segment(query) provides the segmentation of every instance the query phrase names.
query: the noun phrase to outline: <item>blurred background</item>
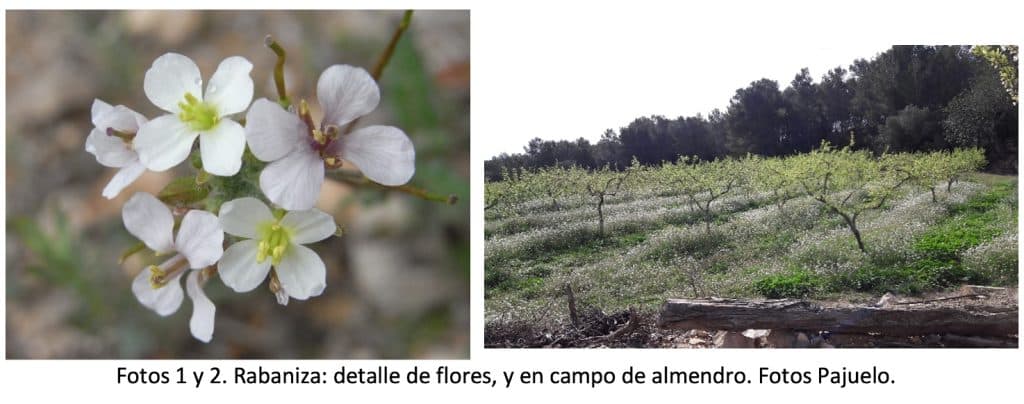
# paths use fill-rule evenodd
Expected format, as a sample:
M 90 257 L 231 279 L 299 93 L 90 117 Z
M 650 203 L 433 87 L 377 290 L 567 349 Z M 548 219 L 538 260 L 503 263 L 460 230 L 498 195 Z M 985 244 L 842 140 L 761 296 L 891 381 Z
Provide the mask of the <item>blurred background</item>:
M 254 64 L 255 97 L 277 98 L 271 75 L 276 56 L 263 45 L 269 33 L 287 50 L 286 80 L 292 100 L 307 99 L 315 107 L 315 82 L 326 67 L 340 63 L 371 69 L 401 20 L 402 11 L 216 12 L 117 11 L 113 12 L 10 11 L 6 12 L 6 352 L 8 358 L 467 358 L 469 350 L 469 11 L 417 11 L 381 79 L 382 102 L 375 112 L 361 120 L 359 125 L 384 124 L 401 127 L 416 145 L 417 172 L 410 184 L 461 200 L 454 206 L 421 200 L 405 194 L 354 188 L 328 179 L 317 205 L 344 226 L 347 234 L 311 245 L 327 263 L 327 289 L 320 297 L 279 306 L 265 285 L 245 294 L 234 293 L 215 278 L 204 288 L 217 307 L 214 338 L 208 345 L 195 340 L 189 332 L 190 299 L 173 315 L 163 318 L 139 304 L 130 291 L 131 278 L 152 261 L 152 253 L 140 253 L 118 265 L 118 256 L 137 241 L 122 227 L 121 207 L 137 190 L 155 194 L 175 176 L 190 173 L 186 164 L 165 173 L 147 173 L 112 201 L 99 194 L 116 171 L 102 166 L 83 147 L 91 127 L 90 108 L 94 98 L 127 106 L 151 118 L 162 114 L 143 94 L 143 76 L 155 58 L 171 50 L 194 58 L 207 81 L 221 60 L 232 55 L 244 56 Z

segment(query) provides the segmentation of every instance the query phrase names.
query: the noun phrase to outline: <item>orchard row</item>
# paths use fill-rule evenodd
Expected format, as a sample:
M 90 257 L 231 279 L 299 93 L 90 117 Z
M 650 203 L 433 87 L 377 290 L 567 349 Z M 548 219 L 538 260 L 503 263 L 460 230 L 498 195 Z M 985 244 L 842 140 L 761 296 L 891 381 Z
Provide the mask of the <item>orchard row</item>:
M 625 193 L 653 195 L 681 195 L 693 211 L 701 213 L 707 232 L 714 218 L 712 204 L 724 196 L 741 192 L 757 192 L 770 194 L 780 214 L 786 215 L 786 202 L 796 197 L 807 196 L 815 200 L 828 212 L 842 218 L 861 251 L 866 250 L 856 221 L 864 212 L 882 208 L 902 190 L 909 188 L 930 192 L 933 202 L 939 202 L 942 188 L 948 192 L 951 185 L 965 174 L 981 169 L 986 163 L 983 150 L 977 148 L 915 153 L 886 153 L 875 155 L 866 150 L 854 150 L 851 146 L 836 147 L 825 142 L 809 153 L 785 157 L 764 157 L 753 155 L 709 161 L 684 156 L 672 163 L 666 162 L 659 166 L 641 166 L 637 160 L 625 170 L 617 171 L 607 167 L 590 171 L 577 167 L 553 167 L 536 170 L 503 170 L 502 181 L 487 183 L 485 190 L 486 209 L 489 218 L 531 215 L 543 210 L 558 210 L 568 206 L 589 206 L 594 209 L 600 232 L 604 234 L 605 206 L 609 198 Z

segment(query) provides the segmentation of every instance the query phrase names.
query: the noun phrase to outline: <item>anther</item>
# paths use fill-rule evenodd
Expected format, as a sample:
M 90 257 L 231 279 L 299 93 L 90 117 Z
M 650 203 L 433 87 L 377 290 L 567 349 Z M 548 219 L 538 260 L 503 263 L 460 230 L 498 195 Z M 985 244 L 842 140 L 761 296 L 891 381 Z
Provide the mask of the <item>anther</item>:
M 337 138 L 340 134 L 340 130 L 338 126 L 330 124 L 324 128 L 323 133 L 329 140 L 333 140 Z
M 156 265 L 150 265 L 148 268 L 150 272 L 149 283 L 153 289 L 158 289 L 166 285 L 166 273 Z
M 277 245 L 273 250 L 273 262 L 275 265 L 279 264 L 283 256 L 286 246 L 284 245 Z

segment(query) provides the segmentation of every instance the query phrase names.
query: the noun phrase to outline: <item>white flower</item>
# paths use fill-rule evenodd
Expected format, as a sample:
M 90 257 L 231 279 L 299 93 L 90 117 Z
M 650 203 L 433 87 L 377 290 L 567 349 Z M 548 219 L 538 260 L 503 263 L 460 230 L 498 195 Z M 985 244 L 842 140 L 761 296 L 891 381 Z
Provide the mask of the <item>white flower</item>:
M 223 282 L 237 292 L 248 292 L 261 284 L 273 265 L 281 289 L 290 297 L 301 300 L 321 294 L 326 285 L 326 272 L 324 264 L 315 252 L 302 245 L 319 241 L 331 236 L 336 230 L 336 225 L 330 215 L 318 210 L 294 211 L 276 215 L 262 202 L 255 198 L 245 197 L 222 204 L 219 216 L 221 225 L 226 233 L 247 238 L 228 247 L 218 265 L 218 272 Z M 288 300 L 277 294 L 278 301 L 284 304 Z
M 244 128 L 227 116 L 240 113 L 248 107 L 253 95 L 253 82 L 249 74 L 253 65 L 243 57 L 230 57 L 222 61 L 208 84 L 205 95 L 201 90 L 202 80 L 199 69 L 193 61 L 187 57 L 176 53 L 168 53 L 156 59 L 145 75 L 144 88 L 147 97 L 157 106 L 170 113 L 156 118 L 141 127 L 134 141 L 140 159 L 147 169 L 154 171 L 164 171 L 180 163 L 188 157 L 196 137 L 200 137 L 200 152 L 204 170 L 217 176 L 231 176 L 239 171 L 245 146 Z
M 132 291 L 142 304 L 162 316 L 170 315 L 177 310 L 184 298 L 179 280 L 188 267 L 192 269 L 186 282 L 189 295 L 193 302 L 193 312 L 190 322 L 190 330 L 195 338 L 207 343 L 213 336 L 215 307 L 203 292 L 200 285 L 205 282 L 202 269 L 214 264 L 223 254 L 223 232 L 216 216 L 208 212 L 195 210 L 188 211 L 182 220 L 175 239 L 173 235 L 174 220 L 170 210 L 152 195 L 145 193 L 136 193 L 125 205 L 122 212 L 123 219 L 126 229 L 159 255 L 174 254 L 159 266 L 153 265 L 136 276 L 132 284 Z
M 411 141 L 402 130 L 389 126 L 368 126 L 343 135 L 339 133 L 349 123 L 375 109 L 380 99 L 379 88 L 371 76 L 363 69 L 345 65 L 334 65 L 324 71 L 318 80 L 317 95 L 326 116 L 319 128 L 315 126 L 303 101 L 298 115 L 286 111 L 276 103 L 262 98 L 255 101 L 247 114 L 245 133 L 249 148 L 259 160 L 271 162 L 260 174 L 260 187 L 271 202 L 289 210 L 305 210 L 313 207 L 319 194 L 324 177 L 325 163 L 328 168 L 340 167 L 341 158 L 355 164 L 367 178 L 384 185 L 393 186 L 407 183 L 414 173 L 415 152 Z
M 128 108 L 121 105 L 114 107 L 96 98 L 91 109 L 92 121 L 95 126 L 87 138 L 85 147 L 86 151 L 94 155 L 99 163 L 108 167 L 121 168 L 102 191 L 102 195 L 108 199 L 114 198 L 128 185 L 136 180 L 145 170 L 143 164 L 139 161 L 139 157 L 133 148 L 130 139 L 147 120 L 144 116 Z

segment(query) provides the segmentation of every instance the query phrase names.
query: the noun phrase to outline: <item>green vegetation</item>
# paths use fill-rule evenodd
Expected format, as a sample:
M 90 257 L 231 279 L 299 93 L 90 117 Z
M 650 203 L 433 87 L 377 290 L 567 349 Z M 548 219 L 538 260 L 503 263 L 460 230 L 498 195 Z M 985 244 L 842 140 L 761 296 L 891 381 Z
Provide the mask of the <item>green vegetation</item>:
M 590 174 L 578 167 L 547 168 L 542 176 L 528 169 L 507 174 L 508 181 L 486 184 L 492 208 L 486 211 L 485 295 L 488 316 L 500 315 L 505 318 L 564 320 L 566 284 L 572 285 L 578 304 L 610 311 L 638 305 L 651 310 L 668 297 L 839 298 L 873 300 L 885 292 L 917 294 L 968 284 L 1016 285 L 1016 178 L 973 173 L 985 161 L 979 149 L 924 153 L 873 154 L 825 145 L 811 153 L 784 158 L 748 157 L 700 163 L 692 158 L 654 168 L 634 166 L 627 176 L 603 172 Z M 599 214 L 583 186 L 622 179 L 615 196 L 606 196 Z M 546 186 L 578 187 L 556 193 L 529 191 Z M 722 175 L 709 167 L 727 168 L 731 175 Z M 551 178 L 570 178 L 574 181 L 558 181 Z
M 791 268 L 782 273 L 773 274 L 757 280 L 754 284 L 754 289 L 760 294 L 768 298 L 800 298 L 805 297 L 811 294 L 820 287 L 821 279 L 812 273 L 804 269 L 796 268 Z

